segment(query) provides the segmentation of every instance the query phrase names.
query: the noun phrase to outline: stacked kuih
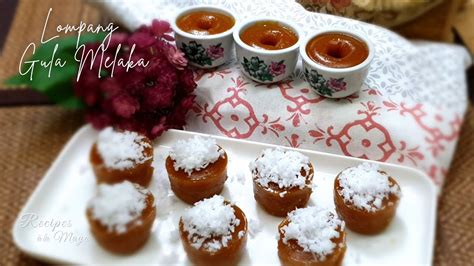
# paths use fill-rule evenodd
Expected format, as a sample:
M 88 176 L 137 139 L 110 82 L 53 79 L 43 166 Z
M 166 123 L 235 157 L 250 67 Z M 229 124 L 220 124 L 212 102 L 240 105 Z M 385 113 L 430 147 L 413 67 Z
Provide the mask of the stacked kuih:
M 220 193 L 227 178 L 227 156 L 224 150 L 216 144 L 215 139 L 196 136 L 187 140 L 180 140 L 172 146 L 169 155 L 166 160 L 166 166 L 171 186 L 171 188 L 177 197 L 190 204 Z
M 315 207 L 309 207 L 295 210 L 289 213 L 287 218 L 279 225 L 279 229 L 278 254 L 283 265 L 311 265 L 315 266 L 332 265 L 341 265 L 346 250 L 345 235 L 345 227 L 344 222 L 340 220 L 336 214 L 326 209 Z
M 363 163 L 355 167 L 349 168 L 343 171 L 336 177 L 334 185 L 334 201 L 336 206 L 336 210 L 346 223 L 347 227 L 356 232 L 364 234 L 375 234 L 384 230 L 390 223 L 395 215 L 397 206 L 401 195 L 400 187 L 394 179 L 386 173 L 380 170 L 377 164 Z
M 235 205 L 228 203 L 222 196 L 216 195 L 211 198 L 205 199 L 195 204 L 192 208 L 188 209 L 180 219 L 179 228 L 181 238 L 184 248 L 193 263 L 205 265 L 231 265 L 238 262 L 245 247 L 247 236 L 247 220 L 242 210 Z
M 150 191 L 136 184 L 126 181 L 112 185 L 104 184 L 99 185 L 97 195 L 90 200 L 86 213 L 91 227 L 91 232 L 99 244 L 106 249 L 112 252 L 124 254 L 132 253 L 142 247 L 149 238 L 151 230 L 156 214 L 156 210 L 153 196 Z
M 98 183 L 105 183 L 112 184 L 122 182 L 126 180 L 146 187 L 150 183 L 153 173 L 152 160 L 153 162 L 153 149 L 151 141 L 146 137 L 135 132 L 129 131 L 116 131 L 111 126 L 101 131 L 97 141 L 93 146 L 90 153 L 90 160 Z
M 254 197 L 259 204 L 269 213 L 276 216 L 285 217 L 287 213 L 297 208 L 305 207 L 312 193 L 311 183 L 313 178 L 314 170 L 309 158 L 299 152 L 278 148 L 274 149 L 265 149 L 255 161 L 251 162 L 249 166 L 253 176 Z

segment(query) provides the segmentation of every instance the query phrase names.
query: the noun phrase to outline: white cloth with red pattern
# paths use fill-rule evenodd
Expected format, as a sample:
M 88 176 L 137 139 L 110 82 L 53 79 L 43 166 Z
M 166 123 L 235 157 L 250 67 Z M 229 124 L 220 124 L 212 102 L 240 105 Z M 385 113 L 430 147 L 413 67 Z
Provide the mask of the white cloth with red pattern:
M 458 138 L 467 104 L 467 93 L 465 77 L 465 70 L 471 63 L 470 57 L 464 48 L 454 45 L 426 42 L 411 42 L 390 31 L 370 24 L 328 15 L 309 12 L 295 2 L 286 0 L 229 0 L 175 1 L 167 0 L 134 2 L 121 0 L 96 1 L 128 28 L 133 29 L 144 23 L 149 23 L 153 18 L 170 19 L 179 8 L 200 3 L 221 5 L 233 11 L 242 19 L 262 15 L 292 20 L 305 32 L 328 28 L 343 28 L 365 33 L 373 43 L 377 51 L 364 86 L 358 94 L 345 99 L 333 100 L 321 97 L 312 91 L 303 79 L 300 65 L 291 80 L 270 86 L 258 84 L 244 77 L 240 71 L 240 66 L 234 61 L 214 71 L 198 71 L 198 85 L 196 103 L 187 120 L 187 130 L 296 147 L 404 165 L 417 168 L 428 174 L 438 186 L 442 184 L 450 165 Z

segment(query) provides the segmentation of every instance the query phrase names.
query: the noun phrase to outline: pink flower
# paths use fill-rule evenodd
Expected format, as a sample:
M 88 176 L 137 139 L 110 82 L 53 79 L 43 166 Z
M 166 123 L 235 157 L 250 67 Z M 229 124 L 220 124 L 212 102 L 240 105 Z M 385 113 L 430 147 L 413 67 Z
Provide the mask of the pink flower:
M 112 99 L 111 98 L 112 108 L 113 108 L 115 113 L 120 117 L 126 118 L 130 118 L 139 108 L 139 104 L 138 101 L 129 95 L 125 93 L 117 96 Z
M 168 41 L 174 41 L 174 38 L 168 34 L 172 32 L 170 25 L 168 21 L 154 19 L 152 22 L 151 29 L 152 33 L 157 37 L 159 38 L 163 38 Z
M 269 72 L 274 76 L 278 76 L 285 73 L 286 68 L 285 64 L 282 63 L 284 62 L 272 62 L 269 67 Z
M 92 124 L 93 127 L 97 129 L 102 129 L 106 127 L 112 123 L 112 118 L 106 113 L 104 113 L 100 111 L 90 111 L 85 115 L 85 119 L 88 123 Z
M 158 123 L 154 126 L 153 127 L 151 131 L 151 134 L 155 136 L 160 136 L 164 131 L 168 129 L 168 126 L 166 124 L 166 117 L 162 117 Z
M 121 85 L 117 79 L 110 78 L 106 78 L 101 82 L 100 86 L 100 90 L 104 93 L 108 95 L 106 96 L 112 97 L 117 95 L 121 93 L 122 91 Z
M 168 59 L 170 63 L 174 65 L 177 69 L 182 70 L 186 67 L 188 62 L 183 52 L 175 47 L 176 46 L 169 45 L 167 56 Z
M 207 54 L 212 60 L 218 59 L 224 56 L 224 48 L 222 48 L 220 43 L 217 45 L 212 45 L 207 48 Z
M 180 77 L 179 79 L 180 83 L 185 90 L 189 93 L 193 92 L 197 85 L 194 78 L 194 73 L 192 70 L 188 69 L 187 69 L 180 73 Z
M 327 85 L 331 90 L 338 92 L 341 91 L 346 90 L 346 82 L 343 81 L 343 78 L 338 79 L 332 78 L 330 78 L 327 82 L 326 86 Z
M 129 34 L 128 33 L 120 32 L 115 32 L 111 35 L 111 39 L 109 45 L 111 47 L 116 47 L 120 44 L 126 43 L 127 39 L 129 38 Z
M 339 11 L 351 5 L 352 1 L 350 0 L 331 0 L 330 2 L 333 7 L 338 11 Z
M 140 32 L 136 32 L 132 34 L 132 35 L 128 40 L 128 44 L 129 46 L 133 46 L 134 44 L 139 48 L 145 48 L 149 47 L 154 44 L 155 44 L 156 39 L 151 35 L 147 33 Z

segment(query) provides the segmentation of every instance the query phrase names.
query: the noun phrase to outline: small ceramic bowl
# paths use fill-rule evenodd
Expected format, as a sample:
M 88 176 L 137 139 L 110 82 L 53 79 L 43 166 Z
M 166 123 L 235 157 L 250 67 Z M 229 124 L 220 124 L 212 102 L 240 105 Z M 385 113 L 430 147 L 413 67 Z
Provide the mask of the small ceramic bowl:
M 293 73 L 298 59 L 298 48 L 301 42 L 302 35 L 296 26 L 289 21 L 276 20 L 272 18 L 258 18 L 244 21 L 236 27 L 233 34 L 236 45 L 236 54 L 238 62 L 244 75 L 253 80 L 260 83 L 272 83 L 280 81 L 286 78 Z M 241 40 L 240 35 L 246 28 L 259 21 L 266 21 L 277 22 L 291 29 L 298 37 L 298 41 L 292 46 L 284 49 L 276 50 L 268 50 L 255 48 L 245 43 Z
M 237 18 L 228 10 L 223 8 L 207 5 L 197 5 L 180 10 L 177 15 L 171 22 L 171 26 L 175 34 L 176 43 L 177 47 L 183 51 L 190 64 L 199 68 L 214 68 L 227 62 L 231 59 L 233 52 L 233 42 L 232 33 L 237 24 Z M 176 21 L 184 15 L 195 11 L 209 11 L 221 13 L 231 17 L 234 19 L 234 25 L 229 29 L 224 32 L 210 35 L 195 35 L 181 30 L 177 25 Z
M 358 92 L 362 86 L 367 76 L 370 64 L 374 57 L 375 51 L 371 43 L 366 37 L 361 34 L 345 30 L 324 30 L 313 34 L 309 34 L 301 44 L 300 51 L 303 61 L 303 68 L 306 80 L 315 92 L 327 98 L 343 98 Z M 305 48 L 312 39 L 320 35 L 328 33 L 337 33 L 347 35 L 355 38 L 365 43 L 368 49 L 368 55 L 366 59 L 359 64 L 352 67 L 344 68 L 332 68 L 318 63 L 312 60 L 308 55 Z

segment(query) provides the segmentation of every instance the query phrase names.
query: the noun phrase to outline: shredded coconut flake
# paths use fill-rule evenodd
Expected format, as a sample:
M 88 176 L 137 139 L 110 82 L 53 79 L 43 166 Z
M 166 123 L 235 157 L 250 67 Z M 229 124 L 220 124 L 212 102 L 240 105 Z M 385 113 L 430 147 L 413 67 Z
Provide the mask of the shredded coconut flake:
M 289 188 L 296 187 L 303 188 L 307 185 L 306 182 L 310 168 L 309 166 L 310 162 L 308 157 L 298 152 L 289 150 L 285 150 L 281 148 L 274 149 L 265 149 L 257 159 L 249 164 L 250 169 L 255 177 L 256 175 L 256 181 L 264 187 L 268 188 L 269 183 L 275 183 L 281 188 Z M 301 174 L 302 168 L 306 173 L 306 177 Z
M 145 148 L 151 146 L 150 144 L 144 141 L 144 136 L 140 135 L 136 132 L 128 131 L 119 132 L 114 130 L 112 127 L 107 127 L 99 133 L 97 144 L 98 151 L 101 156 L 106 167 L 121 170 L 130 168 L 137 164 L 141 164 L 151 158 L 144 155 Z
M 190 176 L 193 170 L 198 170 L 206 168 L 210 164 L 216 162 L 220 157 L 224 157 L 224 150 L 217 146 L 215 139 L 209 138 L 205 138 L 198 136 L 196 136 L 187 140 L 180 140 L 175 143 L 171 148 L 169 155 L 174 161 L 174 168 L 177 172 L 179 169 L 183 169 Z
M 379 172 L 379 167 L 377 164 L 369 163 L 363 163 L 357 166 L 349 168 L 343 171 L 339 176 L 339 183 L 342 189 L 338 192 L 343 198 L 346 203 L 350 203 L 358 208 L 371 212 L 382 209 L 384 207 L 382 203 L 384 199 L 389 197 L 390 194 L 394 193 L 398 196 L 400 196 L 400 189 L 398 185 L 392 184 L 389 180 L 388 175 Z
M 127 180 L 121 183 L 111 185 L 103 184 L 99 185 L 97 194 L 89 203 L 88 207 L 91 208 L 93 218 L 99 220 L 102 225 L 106 226 L 109 231 L 114 231 L 120 234 L 126 232 L 126 225 L 139 217 L 146 206 L 146 198 L 148 193 L 148 190 L 136 186 Z M 141 220 L 137 220 L 138 224 L 142 221 Z
M 232 238 L 232 234 L 240 223 L 240 220 L 235 216 L 234 209 L 229 204 L 225 204 L 223 196 L 216 195 L 211 198 L 195 203 L 195 206 L 187 210 L 182 217 L 184 231 L 188 232 L 188 239 L 193 247 L 197 249 L 203 247 L 206 251 L 214 252 L 228 245 L 228 243 Z
M 298 245 L 302 247 L 304 251 L 314 253 L 319 261 L 324 261 L 327 255 L 329 255 L 333 252 L 336 245 L 332 240 L 337 238 L 341 235 L 337 229 L 343 230 L 345 225 L 334 213 L 326 209 L 315 207 L 306 207 L 308 208 L 296 209 L 288 214 L 289 223 L 280 229 L 283 235 L 282 241 L 286 244 L 292 239 L 297 241 Z
M 250 219 L 249 222 L 249 233 L 251 237 L 255 237 L 258 233 L 262 231 L 263 226 L 262 225 L 258 220 L 254 219 Z

